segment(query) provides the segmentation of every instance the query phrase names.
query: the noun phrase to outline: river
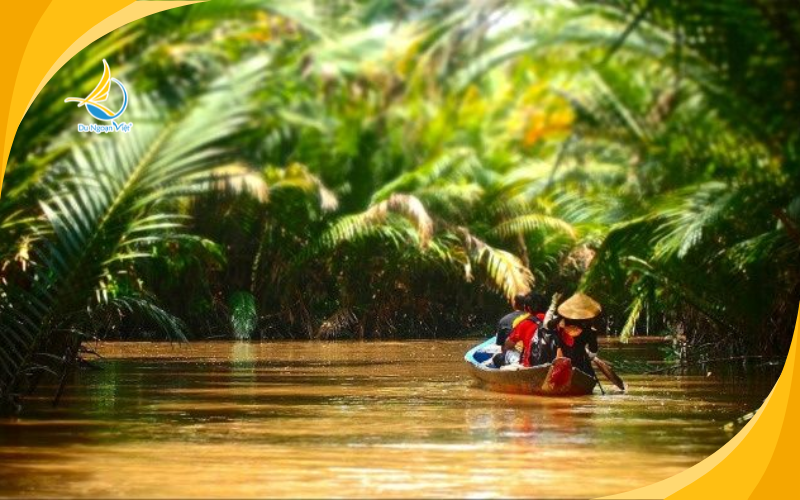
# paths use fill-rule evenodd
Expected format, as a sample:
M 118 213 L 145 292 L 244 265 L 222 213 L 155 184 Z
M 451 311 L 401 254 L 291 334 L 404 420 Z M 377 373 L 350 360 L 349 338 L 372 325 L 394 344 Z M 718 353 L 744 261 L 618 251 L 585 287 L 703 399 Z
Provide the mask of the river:
M 30 401 L 20 417 L 0 421 L 0 496 L 143 497 L 590 497 L 622 492 L 668 478 L 707 457 L 734 436 L 723 425 L 758 406 L 774 383 L 706 373 L 693 376 L 657 375 L 624 375 L 630 389 L 624 395 L 603 384 L 609 394 L 562 399 L 507 395 L 485 391 L 472 382 L 461 357 L 474 341 L 406 341 L 366 343 L 337 342 L 201 343 L 108 343 L 101 345 L 103 371 L 81 371 L 55 409 L 43 399 Z M 603 352 L 611 357 L 655 358 L 655 347 L 607 345 Z

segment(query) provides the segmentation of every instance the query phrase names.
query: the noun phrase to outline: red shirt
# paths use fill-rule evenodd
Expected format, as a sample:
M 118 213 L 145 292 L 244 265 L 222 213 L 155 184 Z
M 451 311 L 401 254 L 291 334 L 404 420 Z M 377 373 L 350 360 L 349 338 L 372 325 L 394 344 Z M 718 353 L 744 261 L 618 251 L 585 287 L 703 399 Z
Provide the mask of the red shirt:
M 526 367 L 530 366 L 530 353 L 533 340 L 538 329 L 537 324 L 530 320 L 524 319 L 513 329 L 507 340 L 516 343 L 522 340 L 523 344 L 522 364 Z M 535 316 L 540 320 L 544 320 L 544 313 L 537 313 Z

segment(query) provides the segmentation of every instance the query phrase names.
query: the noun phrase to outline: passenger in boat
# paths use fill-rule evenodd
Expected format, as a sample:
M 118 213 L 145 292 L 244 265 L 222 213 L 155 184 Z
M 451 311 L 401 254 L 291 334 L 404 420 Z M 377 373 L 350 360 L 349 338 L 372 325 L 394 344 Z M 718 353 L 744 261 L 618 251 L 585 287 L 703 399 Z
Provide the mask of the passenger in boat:
M 547 300 L 539 294 L 531 293 L 525 299 L 525 315 L 521 316 L 503 345 L 503 352 L 506 356 L 506 364 L 514 361 L 528 367 L 537 362 L 537 356 L 532 356 L 533 350 L 532 348 L 537 338 L 537 332 L 542 329 L 545 314 L 548 304 Z
M 515 325 L 517 319 L 525 313 L 525 308 L 526 296 L 522 294 L 519 294 L 514 297 L 513 306 L 514 310 L 504 316 L 498 321 L 496 333 L 496 344 L 502 346 Z
M 599 349 L 597 336 L 596 321 L 602 311 L 600 304 L 586 294 L 577 293 L 557 307 L 557 312 L 546 327 L 555 333 L 554 340 L 560 355 L 570 358 L 573 366 L 590 375 L 595 375 L 592 366 L 592 361 L 597 355 Z
M 525 313 L 527 297 L 523 294 L 517 294 L 514 298 L 513 303 L 514 311 L 502 317 L 498 322 L 496 332 L 496 345 L 502 348 L 508 336 L 516 325 L 523 317 Z M 504 352 L 499 352 L 492 357 L 492 362 L 496 368 L 504 365 L 506 356 Z

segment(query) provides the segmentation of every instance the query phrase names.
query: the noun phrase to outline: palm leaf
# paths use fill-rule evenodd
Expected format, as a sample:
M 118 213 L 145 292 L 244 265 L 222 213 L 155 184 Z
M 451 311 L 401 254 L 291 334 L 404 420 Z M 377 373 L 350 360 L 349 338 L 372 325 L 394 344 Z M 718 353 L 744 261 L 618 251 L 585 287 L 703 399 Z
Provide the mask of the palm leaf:
M 257 317 L 256 301 L 254 296 L 248 292 L 242 291 L 238 291 L 231 295 L 229 302 L 231 325 L 234 335 L 237 340 L 247 340 L 251 339 L 257 325 Z
M 0 327 L 3 342 L 0 346 L 3 376 L 0 380 L 0 398 L 12 398 L 26 389 L 26 369 L 37 352 L 59 355 L 66 346 L 75 354 L 81 339 L 68 334 L 94 306 L 123 305 L 110 299 L 104 283 L 114 270 L 106 265 L 122 260 L 147 255 L 136 248 L 154 243 L 165 230 L 172 229 L 175 219 L 158 214 L 152 210 L 163 203 L 167 194 L 180 194 L 183 180 L 213 167 L 214 155 L 209 153 L 210 146 L 236 131 L 249 109 L 246 93 L 265 64 L 263 58 L 244 62 L 233 74 L 213 83 L 208 91 L 174 117 L 164 117 L 151 102 L 138 102 L 137 130 L 114 141 L 96 140 L 76 150 L 63 171 L 83 180 L 52 194 L 40 204 L 48 234 L 35 246 L 31 285 L 26 288 L 3 285 L 0 289 L 0 308 L 7 319 Z
M 548 230 L 561 232 L 574 239 L 577 235 L 576 229 L 569 223 L 559 218 L 541 214 L 527 214 L 502 222 L 492 231 L 501 236 L 507 237 L 512 235 L 544 230 Z
M 526 294 L 530 291 L 534 281 L 533 275 L 518 257 L 506 251 L 492 247 L 471 234 L 462 227 L 458 232 L 463 242 L 472 263 L 484 269 L 495 288 L 499 290 L 505 298 L 512 302 L 515 295 L 520 294 Z

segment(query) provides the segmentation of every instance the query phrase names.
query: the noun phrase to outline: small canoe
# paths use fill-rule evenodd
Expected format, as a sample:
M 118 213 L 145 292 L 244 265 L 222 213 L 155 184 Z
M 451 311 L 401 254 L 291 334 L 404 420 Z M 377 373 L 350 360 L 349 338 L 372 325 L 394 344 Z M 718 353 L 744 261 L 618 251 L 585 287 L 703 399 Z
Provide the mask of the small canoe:
M 576 368 L 572 367 L 571 361 L 567 358 L 560 358 L 551 363 L 529 367 L 513 367 L 496 368 L 490 360 L 494 354 L 498 352 L 494 336 L 486 341 L 469 350 L 465 355 L 471 374 L 487 388 L 494 391 L 507 393 L 549 396 L 570 396 L 587 395 L 592 393 L 595 385 L 595 379 L 591 376 Z

